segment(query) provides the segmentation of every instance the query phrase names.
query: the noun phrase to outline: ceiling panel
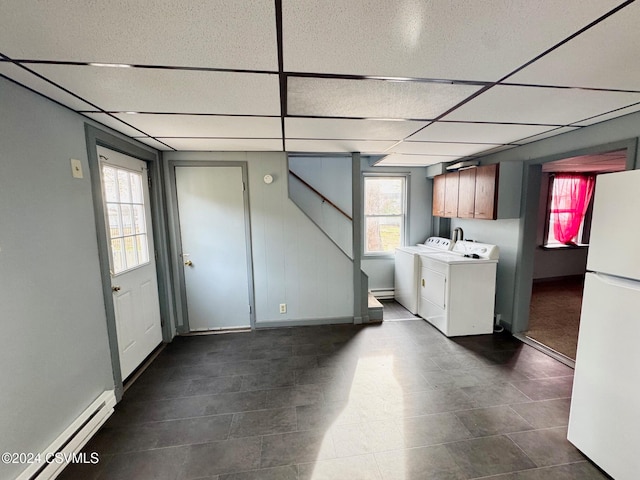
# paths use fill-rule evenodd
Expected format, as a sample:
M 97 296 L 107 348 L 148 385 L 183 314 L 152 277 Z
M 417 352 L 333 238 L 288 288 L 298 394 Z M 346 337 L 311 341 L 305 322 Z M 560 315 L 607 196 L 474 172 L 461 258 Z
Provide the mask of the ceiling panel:
M 640 51 L 640 37 L 637 30 L 640 23 L 640 6 L 637 2 L 624 8 L 526 68 L 509 79 L 509 82 L 530 83 L 545 85 L 556 85 L 599 88 L 640 90 L 640 63 L 638 59 Z
M 401 140 L 424 126 L 425 122 L 399 121 L 369 120 L 335 119 L 296 118 L 285 118 L 285 131 L 288 138 L 346 139 L 383 140 Z
M 18 82 L 23 85 L 41 93 L 46 96 L 63 104 L 75 110 L 96 110 L 91 105 L 69 94 L 57 87 L 16 65 L 8 62 L 0 62 L 0 74 L 4 75 Z
M 541 134 L 535 135 L 525 138 L 519 140 L 512 143 L 521 144 L 525 144 L 540 140 L 546 138 L 552 137 L 560 134 L 569 132 L 577 129 L 577 127 L 561 127 L 545 132 Z
M 247 0 L 240 2 L 221 0 L 164 0 L 160 2 L 142 2 L 138 0 L 112 0 L 105 2 L 78 0 L 49 0 L 45 2 L 30 0 L 3 0 L 0 21 L 0 43 L 3 53 L 15 59 L 23 59 L 207 67 L 264 70 L 277 70 L 277 51 L 274 0 Z
M 136 138 L 136 141 L 137 140 L 159 150 L 164 151 L 171 151 L 171 148 L 164 144 L 159 142 L 152 138 L 146 137 L 142 137 L 140 138 Z
M 555 0 L 483 0 L 433 1 L 409 0 L 394 2 L 386 0 L 351 0 L 347 2 L 335 2 L 311 0 L 283 0 L 283 36 L 284 66 L 287 71 L 332 73 L 496 81 L 586 25 L 618 4 L 617 0 L 568 0 L 560 2 Z
M 142 132 L 133 128 L 105 113 L 99 113 L 87 112 L 82 114 L 97 121 L 126 135 L 133 137 L 143 136 L 147 136 L 149 133 L 143 130 Z
M 32 69 L 60 84 L 82 97 L 96 104 L 104 110 L 111 111 L 165 112 L 170 113 L 201 113 L 279 115 L 280 111 L 278 75 L 260 74 L 138 68 L 120 68 L 85 66 L 68 66 L 41 64 L 31 65 Z
M 275 138 L 281 138 L 281 121 L 279 117 L 249 117 L 227 116 L 187 115 L 139 114 L 125 114 L 113 115 L 144 131 L 149 135 L 157 137 L 198 137 Z
M 477 86 L 414 82 L 395 82 L 376 80 L 363 80 L 290 77 L 288 81 L 288 114 L 293 115 L 376 118 L 389 119 L 433 119 L 481 88 Z
M 575 125 L 582 126 L 586 126 L 601 122 L 610 119 L 619 117 L 625 115 L 640 111 L 640 104 L 636 104 L 638 105 L 634 105 L 601 115 L 589 118 L 581 121 L 575 122 Z
M 492 144 L 459 143 L 423 142 L 413 142 L 405 141 L 389 150 L 395 153 L 414 154 L 443 155 L 453 156 L 457 157 L 476 154 L 492 148 L 498 145 Z
M 164 138 L 160 137 L 159 140 L 180 151 L 278 151 L 282 151 L 282 141 L 279 139 L 232 139 L 188 138 Z
M 393 153 L 383 158 L 380 162 L 376 163 L 376 166 L 426 166 L 444 162 L 450 162 L 457 159 L 454 157 L 419 155 L 401 154 L 397 154 Z
M 287 139 L 285 146 L 287 151 L 298 152 L 348 153 L 355 152 L 360 152 L 366 154 L 374 154 L 383 153 L 396 142 L 392 141 L 373 141 L 351 140 L 340 139 L 330 140 L 305 140 Z
M 526 137 L 546 131 L 553 127 L 544 126 L 480 123 L 444 122 L 435 122 L 411 137 L 411 141 L 467 142 L 476 143 L 486 143 L 497 144 L 508 143 Z
M 640 93 L 632 93 L 537 87 L 504 86 L 495 86 L 477 97 L 445 117 L 445 120 L 530 123 L 564 125 L 594 115 L 605 113 L 614 109 L 627 106 L 640 101 Z

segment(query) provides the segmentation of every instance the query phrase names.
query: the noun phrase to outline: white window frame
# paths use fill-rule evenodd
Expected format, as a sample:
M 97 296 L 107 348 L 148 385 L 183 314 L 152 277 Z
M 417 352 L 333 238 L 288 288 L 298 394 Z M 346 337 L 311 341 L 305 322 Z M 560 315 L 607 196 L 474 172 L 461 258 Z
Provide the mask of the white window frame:
M 374 218 L 390 217 L 391 218 L 400 217 L 401 224 L 400 231 L 401 238 L 398 247 L 406 246 L 408 225 L 407 227 L 408 210 L 409 184 L 410 175 L 406 173 L 363 173 L 363 181 L 362 226 L 363 233 L 362 238 L 363 239 L 362 252 L 363 257 L 372 258 L 393 258 L 396 251 L 367 252 L 367 218 L 371 217 Z M 396 179 L 403 179 L 402 204 L 402 214 L 398 215 L 368 215 L 365 213 L 366 203 L 366 183 L 368 178 L 374 178 L 379 179 L 383 178 Z

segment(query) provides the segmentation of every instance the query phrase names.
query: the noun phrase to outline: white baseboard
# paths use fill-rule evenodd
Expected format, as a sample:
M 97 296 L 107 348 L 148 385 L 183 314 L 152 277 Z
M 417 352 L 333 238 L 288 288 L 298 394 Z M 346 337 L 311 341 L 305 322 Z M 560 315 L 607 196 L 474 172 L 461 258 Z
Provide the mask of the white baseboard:
M 116 400 L 114 390 L 104 392 L 40 454 L 41 462 L 30 464 L 15 480 L 54 480 L 63 470 L 67 464 L 64 459 L 78 453 L 110 416 L 114 411 Z

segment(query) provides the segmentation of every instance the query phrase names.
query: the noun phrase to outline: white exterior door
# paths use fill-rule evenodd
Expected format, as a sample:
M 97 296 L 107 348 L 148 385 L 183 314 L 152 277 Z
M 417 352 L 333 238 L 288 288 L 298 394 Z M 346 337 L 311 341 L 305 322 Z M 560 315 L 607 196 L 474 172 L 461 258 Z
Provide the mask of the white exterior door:
M 194 331 L 250 327 L 250 291 L 245 213 L 245 198 L 241 167 L 229 166 L 177 167 L 175 168 L 177 196 L 189 330 Z
M 162 334 L 150 207 L 147 166 L 145 162 L 98 146 L 105 215 L 113 298 L 122 379 L 126 379 L 162 341 Z

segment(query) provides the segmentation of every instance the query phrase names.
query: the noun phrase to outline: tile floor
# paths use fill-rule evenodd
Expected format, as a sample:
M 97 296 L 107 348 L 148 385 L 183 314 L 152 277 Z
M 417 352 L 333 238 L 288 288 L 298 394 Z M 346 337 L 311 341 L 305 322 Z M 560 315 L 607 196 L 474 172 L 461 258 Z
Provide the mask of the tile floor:
M 262 330 L 257 332 L 175 338 L 127 392 L 111 418 L 84 450 L 101 454 L 99 465 L 69 466 L 60 479 L 104 479 L 311 480 L 492 479 L 496 480 L 587 479 L 607 478 L 565 440 L 573 370 L 505 334 L 447 339 L 423 320 L 405 320 L 367 326 L 326 326 Z

